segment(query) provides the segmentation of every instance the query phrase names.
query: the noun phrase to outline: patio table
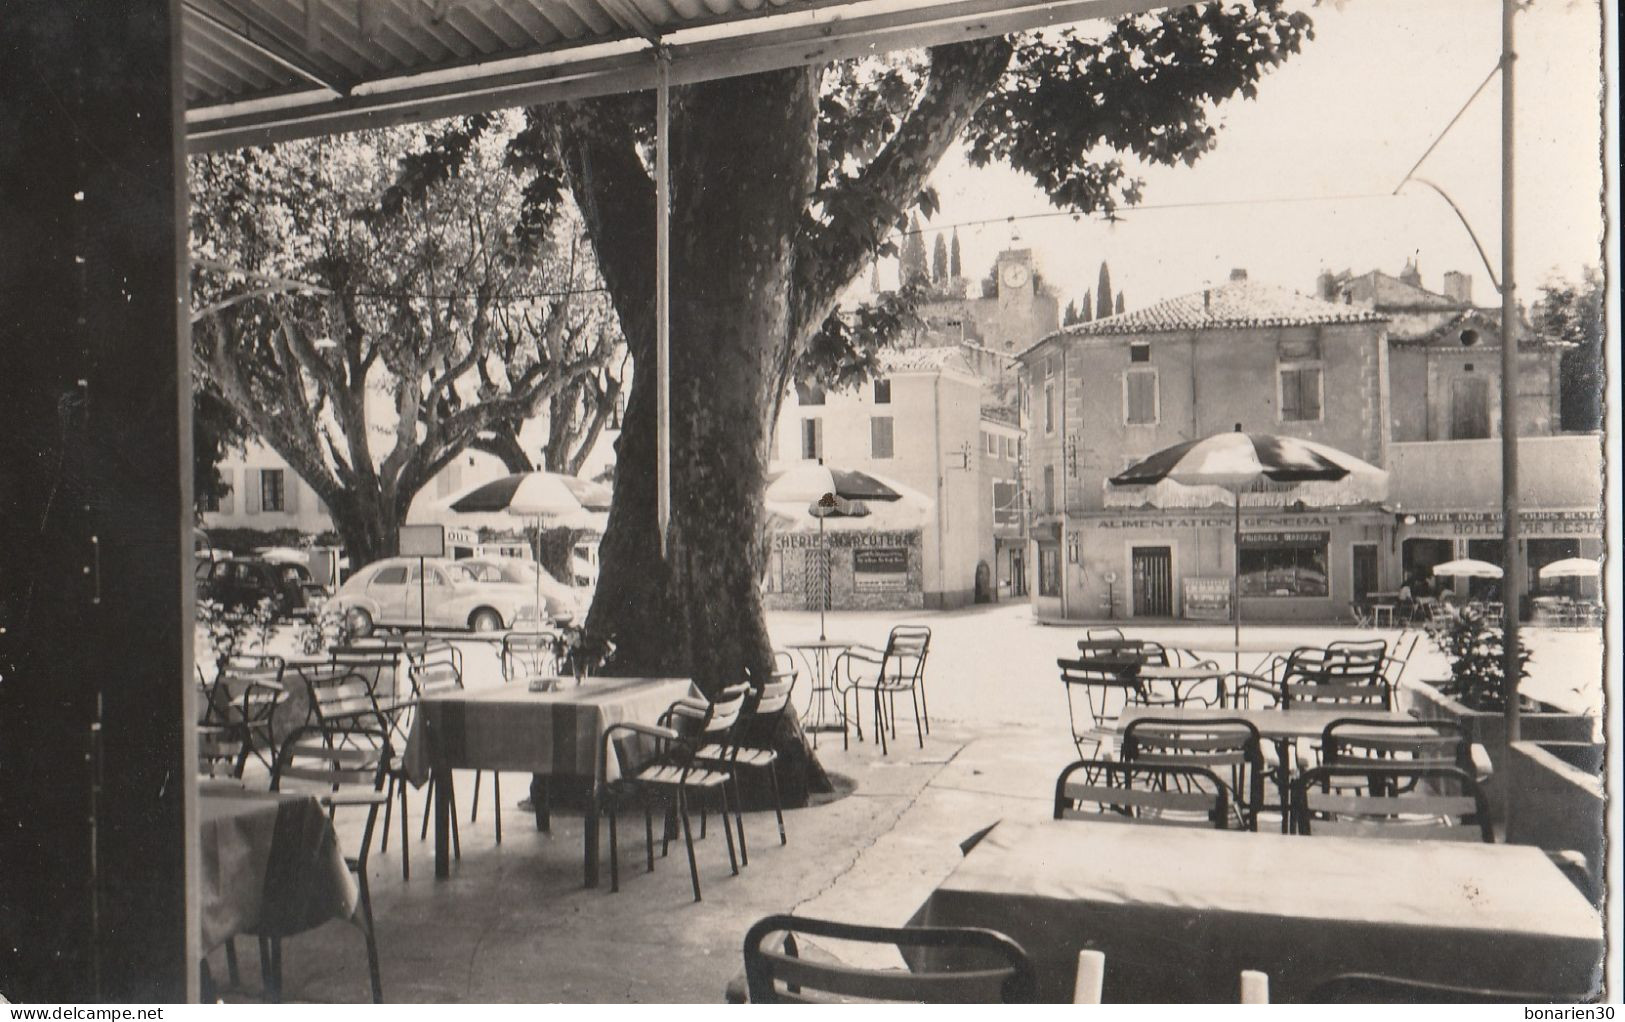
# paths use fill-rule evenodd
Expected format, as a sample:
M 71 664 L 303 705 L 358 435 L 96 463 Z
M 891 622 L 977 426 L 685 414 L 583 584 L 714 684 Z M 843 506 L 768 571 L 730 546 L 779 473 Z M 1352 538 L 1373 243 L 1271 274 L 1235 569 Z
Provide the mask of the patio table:
M 1106 1002 L 1235 1002 L 1241 969 L 1267 972 L 1274 999 L 1301 1000 L 1321 981 L 1348 972 L 1369 972 L 1415 980 L 1497 988 L 1585 992 L 1599 980 L 1603 927 L 1595 910 L 1537 847 L 1429 841 L 1316 837 L 1069 821 L 1004 822 L 980 841 L 910 919 L 911 926 L 980 926 L 1002 931 L 1024 947 L 1036 968 L 1042 1002 L 1070 1001 L 1079 950 L 1104 952 Z M 916 956 L 910 964 L 940 967 L 954 963 Z
M 578 684 L 574 678 L 558 679 L 558 689 L 539 692 L 513 686 L 471 692 L 459 691 L 423 697 L 413 719 L 403 763 L 405 774 L 417 786 L 434 776 L 435 877 L 449 877 L 449 797 L 452 769 L 476 769 L 523 772 L 591 781 L 596 805 L 600 785 L 617 778 L 652 752 L 654 741 L 637 735 L 615 743 L 607 762 L 599 763 L 603 732 L 612 724 L 627 722 L 653 724 L 673 701 L 693 694 L 690 680 L 675 678 L 609 678 L 591 678 Z M 584 884 L 594 888 L 598 877 L 599 828 L 596 810 L 584 823 Z
M 321 925 L 330 919 L 351 920 L 360 898 L 356 882 L 347 866 L 328 816 L 313 796 L 248 790 L 234 783 L 202 781 L 199 793 L 201 946 L 205 954 L 235 935 L 289 936 Z
M 862 644 L 854 640 L 827 638 L 787 643 L 785 647 L 799 652 L 811 673 L 810 696 L 804 722 L 805 731 L 813 735 L 813 745 L 817 748 L 817 736 L 820 731 L 835 730 L 835 724 L 826 723 L 825 708 L 828 702 L 836 706 L 832 719 L 845 730 L 844 707 L 834 700 L 835 689 L 833 675 L 834 665 L 840 653 Z

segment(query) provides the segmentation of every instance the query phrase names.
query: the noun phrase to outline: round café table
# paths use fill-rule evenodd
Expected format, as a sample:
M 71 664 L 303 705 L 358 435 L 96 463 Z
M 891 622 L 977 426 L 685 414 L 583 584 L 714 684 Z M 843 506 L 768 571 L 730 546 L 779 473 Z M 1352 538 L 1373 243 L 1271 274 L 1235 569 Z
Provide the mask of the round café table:
M 834 684 L 834 666 L 840 654 L 860 644 L 852 640 L 820 637 L 819 639 L 787 643 L 786 647 L 799 653 L 811 673 L 812 681 L 807 709 L 803 717 L 804 729 L 813 736 L 813 745 L 817 748 L 817 736 L 820 731 L 844 730 L 845 724 L 844 711 L 840 704 Z M 826 716 L 825 710 L 833 706 L 832 714 Z

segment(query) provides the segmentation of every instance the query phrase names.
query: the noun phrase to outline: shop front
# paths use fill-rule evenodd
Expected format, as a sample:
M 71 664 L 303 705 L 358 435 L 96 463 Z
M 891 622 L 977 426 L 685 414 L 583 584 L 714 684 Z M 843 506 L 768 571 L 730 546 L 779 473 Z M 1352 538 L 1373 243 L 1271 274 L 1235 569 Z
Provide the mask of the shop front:
M 1068 617 L 1083 619 L 1139 618 L 1221 622 L 1231 620 L 1236 550 L 1234 512 L 1221 507 L 1199 510 L 1137 510 L 1073 516 L 1066 525 L 1068 540 L 1075 540 L 1078 556 L 1064 565 Z M 1241 522 L 1239 588 L 1243 621 L 1341 621 L 1350 618 L 1349 605 L 1369 592 L 1397 586 L 1397 559 L 1392 555 L 1393 516 L 1378 507 L 1341 509 L 1244 509 Z
M 1432 566 L 1464 557 L 1501 565 L 1503 555 L 1503 517 L 1498 511 L 1446 510 L 1407 513 L 1398 517 L 1397 533 L 1400 550 L 1400 578 L 1411 583 L 1422 580 L 1437 592 L 1451 592 L 1458 600 L 1500 599 L 1500 579 L 1431 579 Z M 1524 569 L 1524 597 L 1560 597 L 1595 601 L 1599 592 L 1597 579 L 1574 578 L 1540 579 L 1540 569 L 1556 561 L 1572 558 L 1596 559 L 1602 555 L 1604 522 L 1601 512 L 1595 509 L 1525 510 L 1520 513 L 1520 545 Z
M 769 609 L 817 610 L 824 606 L 836 610 L 917 609 L 924 607 L 922 530 L 866 530 L 844 529 L 817 533 L 798 530 L 771 534 L 763 600 Z

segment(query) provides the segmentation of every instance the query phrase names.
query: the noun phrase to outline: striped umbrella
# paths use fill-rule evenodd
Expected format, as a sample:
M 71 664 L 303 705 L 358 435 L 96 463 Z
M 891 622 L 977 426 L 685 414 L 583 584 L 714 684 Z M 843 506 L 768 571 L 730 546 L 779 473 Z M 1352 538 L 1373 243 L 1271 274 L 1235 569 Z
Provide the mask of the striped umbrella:
M 1219 486 L 1234 495 L 1235 519 L 1232 602 L 1235 641 L 1239 645 L 1240 608 L 1239 581 L 1242 492 L 1263 485 L 1338 481 L 1357 473 L 1373 480 L 1373 492 L 1385 492 L 1387 475 L 1383 470 L 1335 448 L 1293 437 L 1243 432 L 1239 423 L 1233 431 L 1177 444 L 1154 454 L 1109 480 L 1114 486 L 1153 486 L 1168 480 L 1188 486 Z

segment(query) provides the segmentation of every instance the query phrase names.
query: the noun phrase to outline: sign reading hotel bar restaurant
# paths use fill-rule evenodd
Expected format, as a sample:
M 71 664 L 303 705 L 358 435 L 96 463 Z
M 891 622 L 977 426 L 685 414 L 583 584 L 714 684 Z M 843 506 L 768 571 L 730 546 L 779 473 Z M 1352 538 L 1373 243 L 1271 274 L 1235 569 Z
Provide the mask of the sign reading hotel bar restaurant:
M 1182 580 L 1184 616 L 1189 619 L 1228 621 L 1231 617 L 1231 594 L 1232 580 L 1228 578 L 1206 577 L 1187 577 Z
M 1435 534 L 1459 536 L 1499 536 L 1503 533 L 1502 514 L 1497 511 L 1446 511 L 1442 512 L 1419 512 L 1405 516 L 1405 524 L 1411 534 Z M 1603 521 L 1600 513 L 1592 511 L 1536 511 L 1522 510 L 1519 515 L 1521 531 L 1525 537 L 1568 536 L 1602 537 Z
M 862 547 L 853 550 L 854 578 L 854 590 L 861 592 L 890 591 L 907 590 L 908 550 L 902 547 L 880 548 Z

